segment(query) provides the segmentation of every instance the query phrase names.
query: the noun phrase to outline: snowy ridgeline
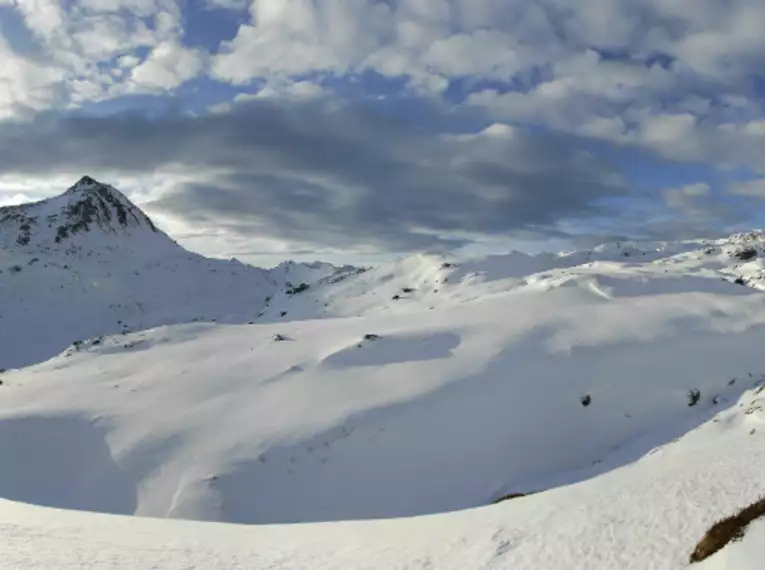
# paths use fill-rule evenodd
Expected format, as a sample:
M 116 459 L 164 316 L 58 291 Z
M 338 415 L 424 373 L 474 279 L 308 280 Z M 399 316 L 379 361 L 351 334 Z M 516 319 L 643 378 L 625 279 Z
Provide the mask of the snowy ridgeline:
M 109 194 L 136 224 L 114 211 L 97 183 L 83 182 L 65 195 L 66 209 L 47 201 L 6 217 L 0 258 L 0 524 L 11 538 L 0 543 L 0 560 L 10 568 L 506 568 L 515 569 L 679 569 L 711 523 L 765 494 L 765 296 L 760 292 L 765 240 L 759 232 L 715 241 L 608 245 L 588 252 L 528 257 L 519 253 L 457 263 L 434 255 L 419 255 L 367 270 L 286 263 L 270 271 L 184 252 L 124 198 Z M 712 570 L 763 568 L 763 524 L 698 566 Z M 64 213 L 17 243 L 18 226 L 69 211 L 96 184 L 96 211 L 56 243 Z M 117 514 L 241 523 L 292 523 L 415 516 L 484 506 L 482 509 L 373 522 L 244 527 L 54 511 L 31 505 Z

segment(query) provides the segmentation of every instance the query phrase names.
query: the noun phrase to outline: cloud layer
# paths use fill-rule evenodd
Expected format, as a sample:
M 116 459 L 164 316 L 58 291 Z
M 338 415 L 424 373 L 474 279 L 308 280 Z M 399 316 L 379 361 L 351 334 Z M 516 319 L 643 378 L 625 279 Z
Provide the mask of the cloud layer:
M 337 107 L 324 100 L 282 102 L 267 97 L 241 103 L 229 111 L 193 117 L 180 115 L 149 118 L 132 114 L 103 117 L 76 117 L 7 125 L 0 133 L 0 174 L 17 175 L 26 172 L 58 174 L 71 168 L 133 176 L 168 170 L 194 172 L 193 180 L 180 183 L 147 206 L 205 225 L 223 225 L 241 234 L 264 234 L 290 240 L 339 246 L 351 240 L 383 248 L 403 250 L 461 242 L 460 234 L 501 234 L 510 230 L 545 233 L 554 232 L 559 220 L 599 214 L 599 199 L 624 194 L 627 188 L 617 171 L 564 136 L 528 133 L 512 127 L 495 125 L 474 134 L 434 134 L 418 130 L 408 122 L 362 106 Z
M 765 43 L 760 24 L 765 18 L 765 3 L 753 0 L 579 0 L 208 0 L 194 4 L 171 0 L 0 0 L 0 201 L 35 194 L 16 181 L 25 176 L 53 179 L 86 171 L 119 180 L 158 213 L 239 236 L 259 235 L 301 245 L 358 246 L 397 250 L 461 244 L 484 236 L 521 235 L 547 238 L 623 230 L 652 237 L 720 230 L 752 221 L 751 205 L 764 198 L 765 115 L 763 111 Z M 141 97 L 170 103 L 170 110 L 148 112 Z M 684 175 L 666 175 L 679 164 Z

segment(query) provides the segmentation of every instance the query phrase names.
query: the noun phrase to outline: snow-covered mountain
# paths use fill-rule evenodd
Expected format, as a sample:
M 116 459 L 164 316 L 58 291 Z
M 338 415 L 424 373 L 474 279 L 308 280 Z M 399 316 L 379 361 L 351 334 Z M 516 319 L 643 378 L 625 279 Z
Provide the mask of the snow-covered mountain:
M 64 251 L 71 254 L 80 249 L 91 249 L 95 247 L 120 247 L 132 246 L 133 251 L 140 246 L 143 256 L 153 254 L 151 246 L 167 249 L 170 239 L 154 225 L 148 217 L 115 188 L 85 176 L 60 196 L 38 202 L 0 208 L 1 247 L 8 250 L 15 245 L 34 252 Z
M 673 570 L 687 567 L 691 551 L 713 522 L 738 510 L 765 494 L 765 362 L 761 354 L 765 341 L 765 233 L 753 232 L 710 241 L 610 244 L 589 251 L 531 256 L 518 253 L 460 262 L 434 255 L 416 255 L 370 269 L 285 263 L 270 271 L 197 256 L 181 249 L 115 190 L 86 179 L 58 199 L 2 212 L 3 255 L 0 278 L 0 367 L 10 368 L 0 380 L 0 518 L 0 559 L 11 568 L 351 568 Z M 709 570 L 762 568 L 764 522 L 756 521 L 747 534 L 697 566 Z M 88 196 L 101 196 L 84 230 L 54 241 L 72 203 Z M 104 193 L 121 204 L 131 224 L 121 224 Z M 43 229 L 18 242 L 20 223 Z M 225 523 L 260 523 L 257 529 Z
M 286 264 L 270 271 L 252 267 L 233 260 L 209 259 L 185 250 L 155 226 L 149 218 L 116 189 L 86 176 L 60 196 L 36 203 L 0 208 L 0 368 L 23 366 L 54 356 L 75 341 L 169 324 L 199 321 L 225 321 L 246 322 L 255 318 L 269 297 L 300 283 L 311 283 L 339 270 L 328 264 Z

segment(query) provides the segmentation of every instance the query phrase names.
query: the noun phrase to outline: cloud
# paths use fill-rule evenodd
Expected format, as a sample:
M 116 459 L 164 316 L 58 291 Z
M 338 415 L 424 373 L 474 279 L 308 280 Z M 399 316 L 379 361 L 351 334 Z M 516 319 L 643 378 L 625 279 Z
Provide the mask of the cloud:
M 34 110 L 72 108 L 129 94 L 145 93 L 172 89 L 203 72 L 205 55 L 180 43 L 184 33 L 182 12 L 175 0 L 14 0 L 13 5 L 20 18 L 4 27 L 17 39 L 14 46 L 0 36 L 0 54 L 3 64 L 0 74 L 0 117 L 17 115 L 24 110 L 22 102 Z M 0 18 L 6 17 L 7 13 L 0 13 Z
M 765 40 L 758 27 L 765 14 L 762 0 L 664 0 L 209 0 L 197 3 L 163 0 L 1 0 L 0 18 L 15 11 L 0 40 L 0 119 L 19 119 L 0 125 L 0 173 L 103 173 L 128 181 L 168 171 L 155 211 L 244 236 L 256 233 L 302 243 L 336 245 L 349 239 L 370 247 L 405 249 L 512 233 L 566 238 L 571 219 L 597 227 L 596 218 L 615 212 L 625 220 L 624 203 L 615 209 L 612 196 L 633 196 L 614 165 L 596 155 L 646 164 L 700 163 L 711 169 L 744 169 L 749 176 L 764 177 L 765 127 L 760 77 L 765 61 Z M 648 206 L 628 226 L 633 234 L 670 235 L 672 228 L 703 229 L 746 217 L 720 200 L 749 200 L 760 193 L 756 182 L 733 186 L 725 195 L 708 179 L 706 193 L 673 177 L 672 188 L 644 190 Z M 149 93 L 156 101 L 175 93 L 185 98 L 165 100 L 198 116 L 103 116 L 103 109 L 124 108 L 145 100 L 129 97 Z M 660 222 L 645 222 L 645 213 L 661 207 Z M 177 89 L 197 77 L 190 89 Z M 20 118 L 37 116 L 28 126 Z
M 84 172 L 137 176 L 173 168 L 185 174 L 185 180 L 148 206 L 199 225 L 222 227 L 241 235 L 258 235 L 329 246 L 352 243 L 399 251 L 465 242 L 458 234 L 468 232 L 494 236 L 521 230 L 547 236 L 561 219 L 601 216 L 600 198 L 623 195 L 628 191 L 616 170 L 564 136 L 537 134 L 500 125 L 475 134 L 449 135 L 431 133 L 362 106 L 342 106 L 322 100 L 298 99 L 286 104 L 270 97 L 238 103 L 231 111 L 198 116 L 167 116 L 151 119 L 138 115 L 99 117 L 41 118 L 32 123 L 4 124 L 0 130 L 0 174 Z
M 58 95 L 57 87 L 63 75 L 60 71 L 53 67 L 36 62 L 31 59 L 22 57 L 12 51 L 7 42 L 0 37 L 0 87 L 0 120 L 11 117 L 48 108 L 56 99 Z
M 756 179 L 732 184 L 729 189 L 729 193 L 732 195 L 761 199 L 765 199 L 765 179 Z
M 155 45 L 146 60 L 133 68 L 130 76 L 133 82 L 133 90 L 169 90 L 179 86 L 200 73 L 204 65 L 204 58 L 198 50 L 192 50 L 184 48 L 174 41 L 168 41 Z
M 704 208 L 698 207 L 701 201 L 711 196 L 711 190 L 708 184 L 703 182 L 686 185 L 681 187 L 664 189 L 663 194 L 666 203 L 670 207 L 692 213 L 696 215 L 707 215 L 708 213 Z
M 14 0 L 13 4 L 37 45 L 36 56 L 14 50 L 33 81 L 21 74 L 5 72 L 4 95 L 0 94 L 0 113 L 6 116 L 19 112 L 21 100 L 29 99 L 31 108 L 81 106 L 126 95 L 173 90 L 193 78 L 206 75 L 250 92 L 253 85 L 287 85 L 293 81 L 305 88 L 313 78 L 361 80 L 370 72 L 405 85 L 404 94 L 438 99 L 463 96 L 470 109 L 492 120 L 530 124 L 647 148 L 673 159 L 736 162 L 732 153 L 717 154 L 719 147 L 745 147 L 750 135 L 734 128 L 722 134 L 717 130 L 762 119 L 763 109 L 754 78 L 765 65 L 765 40 L 758 27 L 765 14 L 765 5 L 759 0 L 696 0 L 692 8 L 678 0 L 541 0 L 537 2 L 515 0 L 206 0 L 200 10 L 233 11 L 230 29 L 205 28 L 213 54 L 188 46 L 192 6 L 175 0 Z

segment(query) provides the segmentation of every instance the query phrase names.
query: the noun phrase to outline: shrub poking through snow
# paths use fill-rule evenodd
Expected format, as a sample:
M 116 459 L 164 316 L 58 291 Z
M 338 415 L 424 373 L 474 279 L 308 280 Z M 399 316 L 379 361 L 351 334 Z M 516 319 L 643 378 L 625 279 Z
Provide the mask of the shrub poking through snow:
M 587 407 L 591 404 L 592 400 L 592 398 L 590 394 L 586 394 L 580 398 L 580 403 L 581 401 L 582 406 Z
M 700 400 L 701 396 L 700 390 L 696 389 L 692 389 L 687 392 L 688 406 L 691 407 L 697 405 Z
M 716 522 L 707 532 L 690 555 L 690 563 L 696 563 L 701 562 L 725 547 L 728 543 L 742 539 L 749 524 L 758 518 L 765 517 L 765 497 L 762 498 L 746 507 L 736 514 Z
M 415 289 L 410 287 L 404 287 L 403 289 L 402 287 L 402 292 L 407 294 L 412 293 L 416 290 Z
M 734 254 L 736 258 L 743 261 L 747 261 L 753 259 L 757 257 L 757 251 L 753 248 L 747 248 L 737 252 Z
M 305 291 L 309 289 L 310 287 L 307 283 L 302 283 L 296 287 L 291 287 L 287 289 L 286 293 L 289 295 L 293 295 L 298 294 Z
M 536 494 L 536 492 L 530 492 L 526 493 L 514 492 L 516 493 L 511 493 L 503 495 L 492 501 L 492 504 L 496 504 L 510 500 Z
M 279 334 L 275 334 L 272 338 L 272 340 L 276 342 L 280 342 L 290 340 L 285 335 Z
M 746 284 L 745 280 L 741 277 L 737 277 L 734 281 L 735 284 L 742 285 L 746 285 Z
M 392 297 L 392 300 L 399 300 L 401 299 L 400 295 L 397 294 Z
M 363 338 L 364 338 L 365 341 L 372 341 L 379 340 L 381 337 L 379 335 L 370 333 L 369 334 L 365 334 Z

